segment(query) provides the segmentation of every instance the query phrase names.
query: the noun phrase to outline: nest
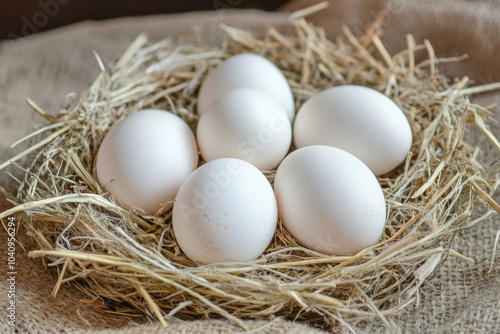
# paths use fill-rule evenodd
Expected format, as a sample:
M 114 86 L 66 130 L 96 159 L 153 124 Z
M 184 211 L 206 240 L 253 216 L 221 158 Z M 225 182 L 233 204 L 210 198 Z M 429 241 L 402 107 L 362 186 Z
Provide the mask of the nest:
M 53 292 L 54 297 L 62 284 L 69 283 L 86 293 L 89 305 L 98 306 L 106 312 L 135 316 L 144 314 L 157 319 L 165 326 L 173 319 L 227 318 L 245 329 L 244 319 L 268 319 L 283 317 L 325 328 L 341 325 L 354 330 L 361 321 L 378 318 L 388 326 L 393 325 L 393 317 L 415 300 L 422 284 L 448 256 L 468 258 L 452 249 L 453 240 L 471 226 L 500 211 L 492 196 L 499 182 L 499 170 L 478 160 L 478 148 L 463 139 L 469 124 L 474 124 L 499 151 L 500 144 L 487 127 L 492 112 L 469 101 L 469 95 L 500 88 L 497 84 L 468 88 L 469 78 L 451 80 L 438 72 L 438 60 L 429 41 L 419 44 L 408 34 L 406 50 L 390 56 L 374 29 L 358 39 L 346 27 L 333 43 L 322 29 L 311 25 L 302 18 L 296 18 L 286 34 L 271 27 L 262 39 L 255 38 L 248 32 L 225 26 L 226 40 L 218 47 L 206 47 L 194 37 L 191 42 L 166 40 L 150 43 L 145 35 L 139 36 L 116 62 L 108 66 L 95 54 L 102 72 L 75 104 L 53 117 L 28 99 L 29 104 L 50 123 L 29 136 L 40 138 L 31 148 L 5 163 L 0 169 L 14 162 L 36 151 L 33 163 L 28 167 L 15 195 L 6 194 L 16 206 L 0 214 L 1 218 L 16 214 L 40 247 L 29 256 L 43 259 L 58 272 L 59 278 Z M 281 69 L 292 87 L 297 107 L 314 94 L 332 86 L 347 84 L 364 85 L 383 92 L 399 104 L 410 122 L 414 137 L 411 153 L 404 164 L 390 173 L 378 178 L 383 188 L 388 209 L 386 228 L 379 243 L 352 256 L 326 256 L 304 248 L 279 224 L 273 240 L 263 255 L 255 262 L 196 265 L 183 254 L 175 240 L 170 222 L 172 212 L 148 217 L 138 210 L 123 210 L 97 183 L 93 166 L 100 143 L 111 126 L 131 113 L 146 108 L 166 109 L 178 115 L 194 128 L 198 118 L 195 111 L 197 91 L 207 73 L 226 58 L 242 52 L 252 52 L 265 56 Z M 272 184 L 274 170 L 265 173 Z

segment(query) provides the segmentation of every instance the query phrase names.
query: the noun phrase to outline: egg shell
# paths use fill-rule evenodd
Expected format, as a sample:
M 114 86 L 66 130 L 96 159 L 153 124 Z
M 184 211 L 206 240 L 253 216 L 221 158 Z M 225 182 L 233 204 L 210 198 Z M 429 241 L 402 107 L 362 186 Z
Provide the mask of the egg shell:
M 405 161 L 412 145 L 412 132 L 408 120 L 398 105 L 385 95 L 371 88 L 353 85 L 345 85 L 327 89 L 313 96 L 302 105 L 296 117 L 293 129 L 294 133 L 293 137 L 294 143 L 297 148 L 313 145 L 327 145 L 340 148 L 353 154 L 363 161 L 376 175 L 382 175 L 392 170 Z
M 112 194 L 117 203 L 125 208 L 136 207 L 141 208 L 150 214 L 156 214 L 161 208 L 164 203 L 163 211 L 171 209 L 173 201 L 181 184 L 198 165 L 198 151 L 193 132 L 181 118 L 167 111 L 149 109 L 133 113 L 115 125 L 105 136 L 99 149 L 96 160 L 96 172 L 99 184 Z
M 271 186 L 266 178 L 256 167 L 242 160 L 230 158 L 224 158 L 211 161 L 203 165 L 191 174 L 182 185 L 177 195 L 174 206 L 172 219 L 174 235 L 183 252 L 192 260 L 198 263 L 207 264 L 230 261 L 248 261 L 257 259 L 266 249 L 273 237 L 277 223 L 277 203 Z
M 286 229 L 300 242 L 306 247 L 315 251 L 330 255 L 352 255 L 376 243 L 384 229 L 386 216 L 386 208 L 383 192 L 376 178 L 369 168 L 353 155 L 340 149 L 327 146 L 316 145 L 298 149 L 287 156 L 280 165 L 275 176 L 274 187 L 280 214 Z
M 201 116 L 197 126 L 197 139 L 201 154 L 205 162 L 226 157 L 238 158 L 251 163 L 261 170 L 271 170 L 276 167 L 289 151 L 292 139 L 292 127 L 281 105 L 265 92 L 251 88 L 242 88 L 229 91 L 223 94 L 211 104 Z
M 243 53 L 231 57 L 227 59 L 211 71 L 203 81 L 199 91 L 197 109 L 199 115 L 202 115 L 209 105 L 216 99 L 227 91 L 238 88 L 253 88 L 261 90 L 274 97 L 278 103 L 282 106 L 291 122 L 295 115 L 295 106 L 292 92 L 287 80 L 279 68 L 266 58 L 256 54 L 248 53 Z

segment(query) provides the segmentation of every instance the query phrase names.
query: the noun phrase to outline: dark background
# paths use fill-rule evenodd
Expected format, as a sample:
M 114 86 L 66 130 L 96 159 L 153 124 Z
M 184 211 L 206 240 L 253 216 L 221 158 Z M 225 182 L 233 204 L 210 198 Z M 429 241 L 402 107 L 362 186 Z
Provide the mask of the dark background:
M 0 39 L 15 39 L 84 20 L 102 20 L 110 18 L 168 13 L 175 13 L 202 10 L 213 10 L 255 8 L 269 11 L 274 10 L 288 0 L 208 0 L 204 1 L 198 0 L 171 1 L 165 0 L 120 0 L 9 0 L 1 0 L 0 5 Z

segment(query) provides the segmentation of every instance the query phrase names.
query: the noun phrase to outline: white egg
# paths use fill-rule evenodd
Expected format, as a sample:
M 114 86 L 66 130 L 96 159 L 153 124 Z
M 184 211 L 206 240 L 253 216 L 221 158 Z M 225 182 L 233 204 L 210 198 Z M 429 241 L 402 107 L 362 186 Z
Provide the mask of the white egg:
M 315 251 L 330 255 L 352 255 L 376 243 L 384 230 L 386 215 L 386 208 L 383 192 L 376 178 L 369 168 L 353 155 L 340 149 L 328 146 L 316 145 L 298 149 L 286 157 L 280 165 L 275 175 L 274 186 L 280 214 L 286 229 L 300 242 L 306 247 Z
M 107 133 L 99 149 L 96 160 L 96 172 L 99 184 L 112 194 L 117 203 L 125 208 L 139 207 L 151 214 L 156 214 L 163 206 L 163 211 L 170 209 L 177 192 L 185 178 L 198 166 L 198 151 L 194 135 L 189 127 L 182 119 L 170 112 L 159 110 L 144 110 L 139 112 L 133 113 L 117 124 Z
M 257 259 L 266 249 L 273 237 L 277 223 L 277 203 L 271 186 L 266 178 L 256 167 L 242 160 L 230 158 L 223 158 L 206 163 L 193 172 L 182 185 L 177 195 L 174 206 L 172 220 L 175 237 L 180 247 L 189 258 L 198 263 L 208 264 L 229 261 L 248 261 Z
M 231 90 L 223 94 L 210 105 L 200 117 L 197 127 L 197 139 L 201 154 L 205 162 L 226 157 L 238 158 L 249 162 L 261 170 L 271 170 L 277 166 L 288 152 L 292 139 L 292 130 L 291 125 L 282 107 L 270 96 L 266 93 L 252 88 L 242 88 Z
M 294 134 L 294 143 L 297 148 L 313 145 L 327 145 L 340 148 L 353 154 L 360 159 L 377 175 L 381 175 L 394 169 L 404 161 L 411 148 L 412 142 L 412 132 L 408 120 L 398 105 L 382 93 L 367 87 L 351 85 L 346 85 L 327 89 L 313 96 L 302 105 L 296 117 L 293 128 Z
M 201 115 L 213 101 L 226 92 L 236 88 L 253 88 L 261 90 L 274 97 L 283 108 L 291 121 L 295 115 L 295 106 L 292 92 L 286 78 L 277 66 L 267 59 L 257 54 L 245 53 L 230 57 L 210 72 L 204 80 L 200 88 L 198 99 L 198 114 Z

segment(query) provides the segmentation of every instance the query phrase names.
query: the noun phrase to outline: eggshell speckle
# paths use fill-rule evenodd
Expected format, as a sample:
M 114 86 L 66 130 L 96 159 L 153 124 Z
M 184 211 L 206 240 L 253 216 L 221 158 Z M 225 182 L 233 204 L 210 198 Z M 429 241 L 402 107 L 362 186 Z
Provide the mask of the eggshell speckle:
M 283 108 L 287 114 L 290 121 L 295 117 L 295 106 L 292 92 L 287 80 L 279 68 L 266 58 L 256 54 L 248 53 L 244 53 L 230 57 L 210 72 L 204 80 L 200 88 L 198 99 L 198 114 L 202 115 L 203 113 L 212 102 L 227 91 L 238 88 L 252 88 L 261 90 L 272 96 Z
M 313 96 L 302 105 L 295 119 L 294 126 L 294 143 L 297 148 L 313 145 L 326 145 L 340 148 L 353 154 L 360 159 L 378 176 L 394 169 L 405 160 L 412 145 L 412 132 L 408 120 L 398 105 L 385 95 L 373 89 L 367 87 L 351 85 L 345 85 L 327 89 Z
M 211 161 L 203 165 L 191 174 L 182 185 L 177 195 L 174 206 L 172 220 L 174 233 L 177 241 L 183 251 L 189 258 L 198 263 L 208 264 L 227 261 L 248 261 L 257 259 L 265 250 L 272 238 L 277 224 L 277 203 L 271 186 L 266 178 L 256 167 L 242 160 L 230 158 L 224 158 Z
M 105 137 L 99 149 L 96 161 L 96 172 L 99 183 L 107 191 L 113 195 L 117 203 L 125 208 L 139 207 L 151 214 L 156 214 L 160 209 L 167 210 L 173 206 L 169 201 L 173 201 L 180 186 L 187 176 L 198 166 L 198 151 L 194 135 L 188 125 L 179 117 L 169 112 L 160 110 L 144 110 L 132 114 L 114 126 Z
M 279 210 L 286 229 L 300 242 L 306 247 L 321 253 L 332 255 L 352 255 L 367 247 L 374 245 L 378 240 L 384 228 L 386 216 L 386 210 L 383 192 L 376 178 L 369 168 L 353 155 L 337 148 L 326 146 L 315 145 L 298 149 L 286 157 L 280 165 L 276 173 L 274 184 Z
M 213 102 L 200 117 L 197 128 L 197 140 L 203 159 L 209 161 L 219 158 L 228 157 L 238 158 L 251 163 L 261 170 L 271 170 L 277 166 L 287 153 L 291 144 L 292 136 L 291 125 L 283 109 L 273 98 L 263 91 L 251 88 L 241 88 L 226 92 Z

